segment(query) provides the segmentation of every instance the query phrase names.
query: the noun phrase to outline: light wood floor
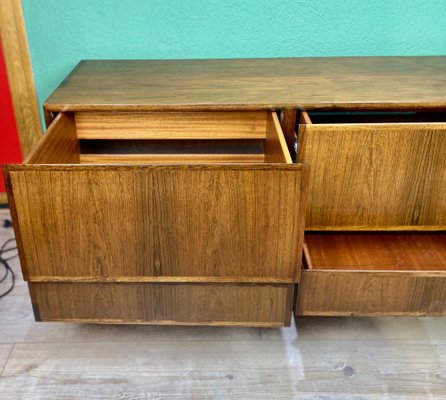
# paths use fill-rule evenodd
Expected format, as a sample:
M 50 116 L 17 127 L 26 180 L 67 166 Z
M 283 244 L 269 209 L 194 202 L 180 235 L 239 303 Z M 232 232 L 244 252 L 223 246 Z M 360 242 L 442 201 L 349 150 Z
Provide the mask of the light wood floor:
M 19 275 L 16 289 L 0 302 L 0 399 L 160 399 L 343 399 L 446 399 L 446 319 L 422 318 L 305 318 L 288 329 L 122 326 L 84 325 L 57 323 L 34 323 L 26 286 Z M 0 228 L 0 243 L 12 235 L 12 229 Z M 6 210 L 0 210 L 0 226 L 8 215 Z M 18 260 L 12 264 L 19 271 Z

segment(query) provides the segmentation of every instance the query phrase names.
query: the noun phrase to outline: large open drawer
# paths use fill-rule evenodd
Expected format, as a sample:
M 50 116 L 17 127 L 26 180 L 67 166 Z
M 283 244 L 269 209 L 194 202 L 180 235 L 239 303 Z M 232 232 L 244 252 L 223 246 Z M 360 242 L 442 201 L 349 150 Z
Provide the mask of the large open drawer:
M 270 112 L 166 113 L 165 118 L 159 113 L 133 114 L 100 113 L 91 116 L 59 113 L 37 146 L 22 165 L 9 165 L 4 171 L 25 280 L 31 283 L 72 283 L 201 283 L 246 283 L 291 284 L 299 280 L 308 171 L 305 165 L 292 163 L 276 114 Z M 241 287 L 240 291 L 251 297 L 250 308 L 259 307 L 254 298 L 260 296 L 260 291 Z M 282 306 L 284 316 L 287 302 L 278 300 L 273 292 L 269 298 Z M 249 319 L 239 318 L 236 322 L 250 323 Z M 185 286 L 185 291 L 190 290 L 193 298 L 193 286 Z M 50 286 L 38 286 L 41 291 Z

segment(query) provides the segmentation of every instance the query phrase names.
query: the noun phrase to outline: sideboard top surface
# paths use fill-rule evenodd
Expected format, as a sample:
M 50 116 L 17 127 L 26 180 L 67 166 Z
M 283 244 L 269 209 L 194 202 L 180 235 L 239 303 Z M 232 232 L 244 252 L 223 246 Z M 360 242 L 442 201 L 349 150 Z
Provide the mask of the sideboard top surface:
M 224 59 L 202 60 L 82 60 L 43 105 L 49 111 L 123 110 L 127 111 L 212 110 L 268 110 L 286 108 L 309 109 L 446 109 L 446 57 L 347 57 L 341 58 Z

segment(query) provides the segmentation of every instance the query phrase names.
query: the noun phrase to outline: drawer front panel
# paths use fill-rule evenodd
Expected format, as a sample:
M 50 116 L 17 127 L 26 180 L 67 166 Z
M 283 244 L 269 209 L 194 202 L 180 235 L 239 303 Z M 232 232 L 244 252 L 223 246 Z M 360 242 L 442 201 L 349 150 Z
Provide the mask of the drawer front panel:
M 30 283 L 30 290 L 36 319 L 44 321 L 60 321 L 118 323 L 187 324 L 226 325 L 269 326 L 289 326 L 293 293 L 293 285 L 213 284 L 158 284 L 122 283 Z
M 325 271 L 305 270 L 302 275 L 302 279 L 297 289 L 298 293 L 296 315 L 331 316 L 360 315 L 384 315 L 446 316 L 446 272 L 388 272 Z
M 25 276 L 28 280 L 62 280 L 79 279 L 96 281 L 119 278 L 136 281 L 148 281 L 164 277 L 178 279 L 182 281 L 219 280 L 229 281 L 292 282 L 297 280 L 300 268 L 305 200 L 304 189 L 307 172 L 305 166 L 290 165 L 286 167 L 250 166 L 127 166 L 118 167 L 80 166 L 63 167 L 19 166 L 9 168 L 9 186 L 14 205 L 16 227 L 23 246 L 21 258 Z
M 446 123 L 419 124 L 357 124 L 301 125 L 299 131 L 299 160 L 309 164 L 312 170 L 309 187 L 309 205 L 306 215 L 306 227 L 311 230 L 362 229 L 442 229 L 446 228 Z

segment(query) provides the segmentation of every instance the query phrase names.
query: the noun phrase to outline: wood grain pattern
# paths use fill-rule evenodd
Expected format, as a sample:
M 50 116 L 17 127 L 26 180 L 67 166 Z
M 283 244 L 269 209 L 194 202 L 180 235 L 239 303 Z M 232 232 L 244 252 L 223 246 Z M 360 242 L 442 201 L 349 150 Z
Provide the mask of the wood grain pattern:
M 354 230 L 360 229 L 379 230 L 394 227 L 401 229 L 446 229 L 446 145 L 446 127 L 445 123 L 407 124 L 386 124 L 308 124 L 299 128 L 299 161 L 311 164 L 312 170 L 309 187 L 309 205 L 306 216 L 306 226 L 307 230 L 336 229 Z
M 20 0 L 2 0 L 0 3 L 0 30 L 2 45 L 4 53 L 9 83 L 15 116 L 22 152 L 25 157 L 40 137 L 42 133 L 36 95 L 30 58 L 29 54 L 23 15 Z
M 446 271 L 446 232 L 405 232 L 363 233 L 359 232 L 349 233 L 317 233 L 309 232 L 305 235 L 306 252 L 310 269 L 364 270 L 397 270 L 401 271 L 410 270 L 431 270 Z
M 313 171 L 308 191 L 308 166 L 291 164 L 289 145 L 293 119 L 299 110 L 446 110 L 445 79 L 446 56 L 415 58 L 379 58 L 258 60 L 126 61 L 82 62 L 47 101 L 44 112 L 48 121 L 61 111 L 78 113 L 60 115 L 25 165 L 7 167 L 7 180 L 25 276 L 29 282 L 37 317 L 76 321 L 221 324 L 277 326 L 289 323 L 292 283 L 299 282 L 306 198 L 310 195 L 307 229 L 446 230 L 446 125 L 443 113 L 427 113 L 431 119 L 419 120 L 420 114 L 396 121 L 391 118 L 381 122 L 376 115 L 344 122 L 319 119 L 313 124 L 305 111 L 300 112 L 298 162 L 309 161 Z M 415 240 L 416 233 L 396 234 L 397 242 L 353 239 L 337 244 L 326 254 L 316 253 L 311 238 L 306 247 L 306 268 L 298 293 L 300 315 L 446 315 L 444 233 L 436 233 L 428 240 Z M 100 139 L 263 140 L 262 152 L 237 151 L 190 154 L 183 150 L 179 157 L 156 154 L 89 152 L 82 154 L 77 138 L 84 140 Z M 283 135 L 278 116 L 271 110 L 290 110 L 282 119 L 287 137 Z M 97 165 L 55 165 L 91 162 Z M 165 165 L 178 162 L 197 165 Z M 243 159 L 253 165 L 237 164 Z M 139 165 L 156 161 L 160 165 Z M 124 162 L 138 165 L 110 165 Z M 335 255 L 349 247 L 347 254 Z
M 302 316 L 307 315 L 332 316 L 349 315 L 376 316 L 380 315 L 431 316 L 446 316 L 446 271 L 428 272 L 409 271 L 403 272 L 351 271 L 317 270 L 303 270 L 301 281 L 297 288 L 298 292 L 296 315 Z
M 408 232 L 390 233 L 307 233 L 304 251 L 306 268 L 303 272 L 298 289 L 296 314 L 301 315 L 425 315 L 435 316 L 446 315 L 446 232 L 432 233 Z
M 292 159 L 289 152 L 286 141 L 283 134 L 277 113 L 268 113 L 267 120 L 265 143 L 265 161 L 273 163 L 274 162 L 281 163 L 292 164 Z
M 18 252 L 18 256 L 20 260 L 20 264 L 24 280 L 28 278 L 28 270 L 26 262 L 25 253 L 25 244 L 22 239 L 20 230 L 16 221 L 18 221 L 18 216 L 16 208 L 13 194 L 12 189 L 12 184 L 10 178 L 9 170 L 11 167 L 11 165 L 5 165 L 2 169 L 3 180 L 5 184 L 6 191 L 10 213 L 13 224 L 13 228 L 14 234 L 16 240 Z
M 446 108 L 446 57 L 349 57 L 345 58 L 312 58 L 212 60 L 114 61 L 82 61 L 44 104 L 48 111 L 78 111 L 98 110 L 144 111 L 189 110 L 193 111 L 226 110 L 322 109 L 436 109 Z
M 76 135 L 75 123 L 73 114 L 67 113 L 59 113 L 44 135 L 34 147 L 24 162 L 26 164 L 75 164 L 79 163 L 79 144 Z
M 308 171 L 305 165 L 264 164 L 246 166 L 229 164 L 225 165 L 157 166 L 91 166 L 83 165 L 63 166 L 21 165 L 9 166 L 8 173 L 16 211 L 14 222 L 24 243 L 25 273 L 28 278 L 44 276 L 71 278 L 86 276 L 98 278 L 119 277 L 189 277 L 191 281 L 205 277 L 232 278 L 237 281 L 250 278 L 295 281 L 299 278 L 303 229 L 303 212 L 305 205 L 305 182 Z
M 262 122 L 262 128 L 251 137 L 233 127 L 229 124 L 229 129 L 223 141 L 219 134 L 215 136 L 215 129 L 223 129 L 221 133 L 228 129 L 225 125 L 227 117 L 223 118 L 219 115 L 228 113 L 218 113 L 194 113 L 167 113 L 166 122 L 168 127 L 165 132 L 161 117 L 157 119 L 160 114 L 153 114 L 158 116 L 152 120 L 151 114 L 146 114 L 144 129 L 134 137 L 144 137 L 145 141 L 136 139 L 135 146 L 140 146 L 141 150 L 131 154 L 125 154 L 125 148 L 129 148 L 126 141 L 120 137 L 129 138 L 120 131 L 104 140 L 104 152 L 95 154 L 81 154 L 80 163 L 178 163 L 219 163 L 223 162 L 244 163 L 256 163 L 260 162 L 293 164 L 283 135 L 277 114 L 268 112 L 253 113 L 245 112 L 234 113 L 240 121 L 245 122 L 244 130 L 249 129 L 249 125 L 253 115 Z M 125 142 L 123 153 L 108 144 L 114 138 L 121 138 L 121 140 L 116 141 L 116 147 L 121 142 Z M 172 114 L 176 123 L 181 123 L 183 115 L 186 122 L 186 127 L 177 127 L 177 132 L 170 131 L 177 125 L 171 125 Z M 187 125 L 189 114 L 200 116 L 190 120 L 197 126 L 204 127 L 204 131 Z M 81 134 L 82 142 L 81 150 L 88 145 L 88 141 L 95 136 Z M 158 129 L 161 125 L 159 132 L 145 131 L 150 128 L 154 120 Z M 105 130 L 100 137 L 105 138 L 107 134 Z M 217 115 L 216 121 L 212 121 L 212 115 Z M 169 149 L 169 142 L 174 144 Z M 115 153 L 108 153 L 107 148 Z M 132 114 L 128 114 L 128 118 L 132 118 Z M 195 137 L 196 145 L 192 142 Z M 119 115 L 125 116 L 125 112 Z M 184 142 L 184 148 L 180 145 Z M 257 138 L 260 133 L 261 139 Z M 253 144 L 248 146 L 248 142 Z
M 75 115 L 78 139 L 264 139 L 266 131 L 267 113 L 262 111 L 254 112 L 182 112 L 147 113 L 141 112 L 137 113 L 97 112 L 78 112 Z
M 131 323 L 174 324 L 239 325 L 252 326 L 282 326 L 289 325 L 290 308 L 293 295 L 293 285 L 213 284 L 171 284 L 99 283 L 31 283 L 30 289 L 37 320 L 50 321 L 66 320 L 75 322 Z

